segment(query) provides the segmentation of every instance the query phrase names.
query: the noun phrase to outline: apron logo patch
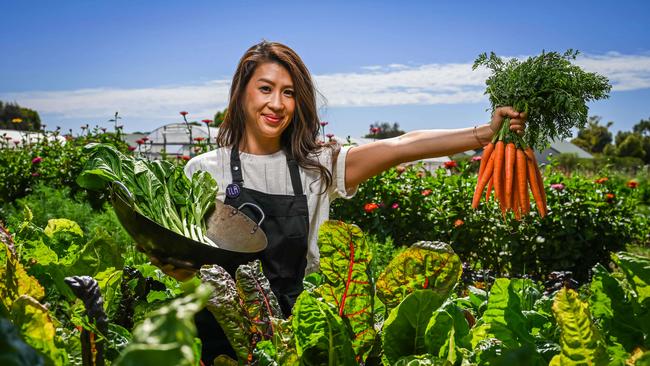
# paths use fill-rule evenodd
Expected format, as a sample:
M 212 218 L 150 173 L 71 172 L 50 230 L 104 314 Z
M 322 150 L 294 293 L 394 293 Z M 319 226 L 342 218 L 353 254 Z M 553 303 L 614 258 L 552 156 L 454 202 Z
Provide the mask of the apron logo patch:
M 240 195 L 241 191 L 241 189 L 238 184 L 230 183 L 226 188 L 226 193 L 227 197 L 231 198 L 236 198 Z

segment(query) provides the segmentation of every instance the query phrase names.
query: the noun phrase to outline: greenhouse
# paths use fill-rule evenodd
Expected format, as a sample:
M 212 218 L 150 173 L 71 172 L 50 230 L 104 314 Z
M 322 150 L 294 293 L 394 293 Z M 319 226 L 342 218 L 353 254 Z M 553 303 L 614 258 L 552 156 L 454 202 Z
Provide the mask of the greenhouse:
M 194 124 L 174 123 L 162 126 L 149 133 L 146 137 L 139 140 L 138 151 L 143 155 L 151 159 L 158 159 L 164 155 L 173 156 L 195 156 L 195 145 L 215 144 L 219 128 Z

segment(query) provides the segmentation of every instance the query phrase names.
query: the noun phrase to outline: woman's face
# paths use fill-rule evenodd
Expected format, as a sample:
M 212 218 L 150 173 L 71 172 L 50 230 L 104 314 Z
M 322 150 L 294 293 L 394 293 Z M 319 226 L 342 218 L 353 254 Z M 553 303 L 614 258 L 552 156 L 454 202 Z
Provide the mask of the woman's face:
M 288 127 L 292 120 L 295 107 L 294 91 L 292 78 L 286 69 L 277 63 L 267 62 L 257 66 L 245 89 L 244 102 L 246 130 L 246 146 L 258 151 L 260 146 L 265 148 L 262 150 L 269 150 L 277 151 L 280 147 L 280 138 L 284 130 Z

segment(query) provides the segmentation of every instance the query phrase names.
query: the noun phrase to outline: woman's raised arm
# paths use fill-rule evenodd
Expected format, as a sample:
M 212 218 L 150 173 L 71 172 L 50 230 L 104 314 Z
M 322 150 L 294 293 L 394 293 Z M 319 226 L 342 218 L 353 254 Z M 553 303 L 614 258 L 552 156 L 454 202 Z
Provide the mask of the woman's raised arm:
M 398 164 L 423 159 L 450 155 L 484 146 L 492 139 L 494 131 L 498 131 L 505 117 L 510 117 L 510 129 L 520 134 L 524 132 L 525 115 L 517 112 L 510 107 L 501 107 L 495 110 L 490 123 L 475 127 L 446 130 L 425 130 L 413 131 L 397 137 L 377 141 L 349 149 L 346 160 L 346 188 L 355 187 L 370 178 Z

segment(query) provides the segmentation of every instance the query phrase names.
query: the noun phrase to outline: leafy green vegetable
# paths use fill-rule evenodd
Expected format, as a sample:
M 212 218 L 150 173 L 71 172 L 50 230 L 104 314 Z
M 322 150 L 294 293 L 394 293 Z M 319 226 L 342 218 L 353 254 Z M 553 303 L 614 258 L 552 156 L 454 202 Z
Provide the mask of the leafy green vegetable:
M 553 358 L 550 365 L 580 364 L 604 365 L 608 365 L 607 355 L 604 345 L 604 341 L 599 331 L 592 322 L 587 304 L 579 299 L 579 295 L 575 291 L 564 288 L 556 294 L 553 306 L 553 311 L 561 330 L 561 353 Z
M 113 365 L 118 366 L 165 365 L 198 366 L 200 361 L 200 344 L 196 340 L 196 330 L 193 319 L 194 315 L 204 306 L 212 290 L 206 286 L 199 286 L 196 291 L 173 301 L 169 305 L 162 307 L 153 313 L 134 329 L 132 342 L 125 348 L 123 352 Z
M 470 330 L 468 323 L 462 310 L 452 302 L 448 301 L 436 311 L 433 314 L 428 323 L 425 335 L 425 344 L 428 351 L 432 354 L 447 360 L 453 364 L 458 360 L 462 359 L 459 349 L 462 348 L 471 349 L 471 344 L 466 340 Z
M 428 289 L 424 290 L 416 290 L 409 294 L 404 299 L 397 307 L 392 310 L 383 327 L 382 338 L 384 353 L 384 363 L 390 365 L 394 364 L 398 359 L 410 355 L 415 355 L 427 353 L 427 348 L 425 342 L 425 336 L 428 325 L 433 314 L 442 304 L 446 300 L 446 295 Z
M 409 248 L 394 258 L 385 269 L 377 281 L 376 287 L 378 296 L 388 309 L 396 306 L 410 293 L 417 289 L 429 288 L 441 294 L 445 299 L 461 275 L 462 267 L 460 260 L 448 244 L 440 242 L 426 242 L 422 241 L 414 244 Z
M 513 106 L 517 111 L 528 112 L 527 126 L 524 138 L 526 145 L 542 151 L 551 139 L 570 137 L 572 128 L 582 128 L 587 123 L 588 113 L 587 102 L 600 99 L 607 98 L 611 87 L 604 76 L 586 72 L 570 62 L 578 55 L 578 51 L 568 50 L 562 55 L 556 52 L 543 52 L 539 55 L 522 61 L 513 58 L 506 61 L 495 54 L 481 54 L 475 61 L 473 68 L 484 66 L 491 70 L 491 75 L 486 81 L 487 88 L 485 92 L 489 97 L 493 109 L 502 106 Z
M 214 205 L 218 188 L 216 182 L 207 172 L 201 171 L 194 174 L 189 181 L 181 168 L 166 160 L 151 161 L 141 158 L 131 157 L 123 154 L 109 144 L 88 144 L 84 149 L 90 156 L 82 172 L 77 179 L 78 184 L 86 189 L 103 190 L 109 184 L 116 181 L 123 183 L 133 196 L 135 208 L 140 213 L 163 226 L 179 234 L 209 245 L 216 245 L 205 235 L 206 229 L 204 217 Z
M 298 298 L 294 307 L 292 321 L 296 345 L 297 353 L 300 358 L 301 365 L 327 365 L 331 366 L 342 365 L 357 365 L 349 332 L 343 320 L 336 314 L 336 309 L 329 304 L 319 301 L 307 292 L 303 292 Z
M 344 223 L 340 221 L 327 221 L 321 225 L 318 241 L 321 255 L 320 269 L 325 281 L 316 291 L 320 294 L 325 302 L 335 305 L 339 316 L 346 319 L 352 331 L 352 346 L 359 360 L 365 360 L 374 341 L 376 335 L 373 322 L 373 294 L 372 280 L 369 274 L 369 264 L 372 259 L 370 252 L 362 232 L 357 226 Z
M 0 364 L 7 366 L 44 366 L 44 359 L 31 347 L 24 342 L 20 337 L 18 331 L 9 320 L 0 318 Z

